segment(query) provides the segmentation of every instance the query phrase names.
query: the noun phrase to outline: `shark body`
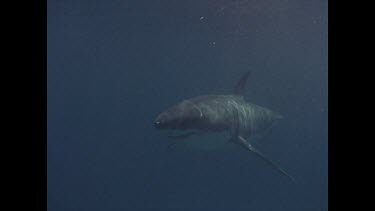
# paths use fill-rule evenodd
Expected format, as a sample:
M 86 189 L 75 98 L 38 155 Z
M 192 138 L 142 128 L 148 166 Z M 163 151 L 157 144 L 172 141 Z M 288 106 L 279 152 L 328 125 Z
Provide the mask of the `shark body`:
M 245 101 L 243 95 L 244 87 L 251 72 L 246 72 L 241 78 L 234 89 L 234 93 L 230 95 L 204 95 L 185 100 L 171 107 L 158 115 L 154 123 L 156 129 L 166 129 L 188 131 L 187 133 L 177 136 L 170 136 L 170 138 L 187 138 L 195 134 L 211 132 L 219 132 L 228 131 L 231 135 L 230 142 L 237 144 L 250 151 L 255 153 L 265 161 L 270 164 L 283 174 L 294 180 L 290 175 L 273 162 L 265 157 L 260 151 L 253 147 L 247 139 L 254 135 L 267 130 L 278 120 L 284 118 L 279 113 L 263 107 Z

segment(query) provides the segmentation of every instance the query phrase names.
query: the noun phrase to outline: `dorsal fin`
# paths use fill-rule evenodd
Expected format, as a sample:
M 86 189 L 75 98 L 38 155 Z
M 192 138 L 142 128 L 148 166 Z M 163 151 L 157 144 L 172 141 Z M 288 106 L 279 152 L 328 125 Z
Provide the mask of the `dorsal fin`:
M 234 94 L 237 95 L 243 95 L 244 93 L 244 89 L 249 76 L 251 72 L 249 71 L 245 73 L 244 74 L 240 79 L 236 85 L 234 89 Z

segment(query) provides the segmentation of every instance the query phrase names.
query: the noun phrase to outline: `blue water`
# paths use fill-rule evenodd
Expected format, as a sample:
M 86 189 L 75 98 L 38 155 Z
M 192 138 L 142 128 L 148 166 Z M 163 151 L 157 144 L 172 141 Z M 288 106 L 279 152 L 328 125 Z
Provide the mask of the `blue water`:
M 215 211 L 250 211 L 315 211 L 328 209 L 327 147 L 327 1 L 293 0 L 191 0 L 187 1 L 97 0 L 48 0 L 48 169 L 48 211 L 100 210 Z M 247 86 L 245 96 L 248 101 L 280 112 L 284 117 L 265 138 L 255 141 L 255 146 L 297 179 L 294 183 L 251 153 L 233 145 L 194 147 L 181 144 L 170 150 L 165 149 L 171 142 L 164 134 L 152 127 L 156 115 L 180 100 L 204 94 L 230 94 L 239 77 L 246 71 L 253 71 Z M 225 142 L 229 136 L 217 135 L 190 138 L 196 142 L 200 140 Z

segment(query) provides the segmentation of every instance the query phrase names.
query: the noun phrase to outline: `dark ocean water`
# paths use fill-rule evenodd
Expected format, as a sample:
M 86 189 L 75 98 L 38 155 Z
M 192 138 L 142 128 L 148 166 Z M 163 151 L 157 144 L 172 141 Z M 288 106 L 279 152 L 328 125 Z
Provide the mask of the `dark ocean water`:
M 98 210 L 213 211 L 320 211 L 327 210 L 328 197 L 327 90 L 328 79 L 327 50 L 327 1 L 293 0 L 155 0 L 151 1 L 133 0 L 102 0 L 48 0 L 48 175 L 48 211 Z M 247 86 L 245 96 L 248 101 L 279 112 L 285 117 L 263 138 L 253 144 L 297 179 L 292 182 L 251 153 L 233 145 L 201 146 L 181 144 L 169 151 L 165 149 L 171 142 L 166 135 L 153 127 L 154 118 L 169 106 L 183 99 L 206 94 L 230 94 L 239 77 L 246 71 L 251 71 L 252 75 Z M 218 134 L 204 137 L 192 137 L 195 143 L 201 139 L 209 143 L 226 141 L 228 136 Z

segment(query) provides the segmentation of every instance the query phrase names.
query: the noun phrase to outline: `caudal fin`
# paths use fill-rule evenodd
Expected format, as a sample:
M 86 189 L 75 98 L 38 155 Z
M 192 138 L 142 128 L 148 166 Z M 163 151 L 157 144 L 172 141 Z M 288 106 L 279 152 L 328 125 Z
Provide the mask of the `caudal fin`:
M 284 117 L 284 116 L 277 112 L 273 112 L 276 114 L 274 114 L 276 119 L 283 119 Z

